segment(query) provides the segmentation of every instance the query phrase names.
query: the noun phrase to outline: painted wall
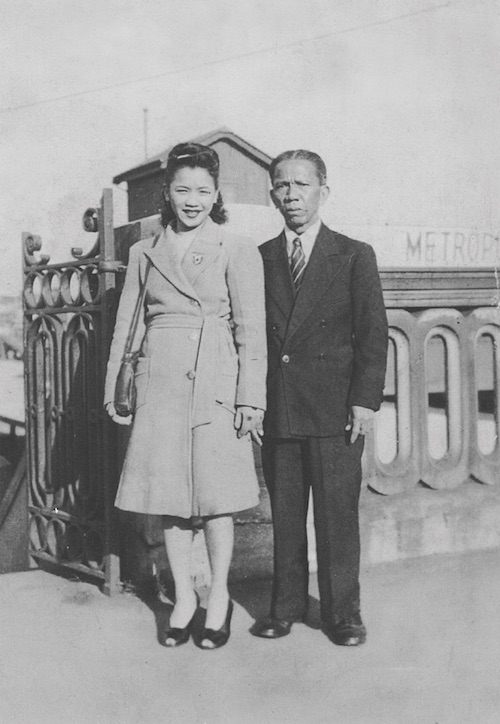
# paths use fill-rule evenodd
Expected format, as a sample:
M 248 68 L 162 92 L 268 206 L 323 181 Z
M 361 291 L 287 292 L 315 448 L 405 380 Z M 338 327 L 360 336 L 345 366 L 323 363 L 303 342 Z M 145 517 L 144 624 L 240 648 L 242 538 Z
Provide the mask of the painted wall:
M 219 155 L 220 163 L 220 187 L 225 203 L 240 203 L 269 205 L 270 201 L 268 190 L 268 174 L 266 169 L 233 145 L 224 141 L 218 141 L 212 145 Z

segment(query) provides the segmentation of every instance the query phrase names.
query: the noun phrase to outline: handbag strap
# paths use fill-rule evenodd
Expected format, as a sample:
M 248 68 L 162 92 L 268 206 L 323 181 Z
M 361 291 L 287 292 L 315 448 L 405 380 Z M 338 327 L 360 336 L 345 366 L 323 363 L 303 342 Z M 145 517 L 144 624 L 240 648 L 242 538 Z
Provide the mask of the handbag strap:
M 137 329 L 140 314 L 143 306 L 146 290 L 147 282 L 151 266 L 152 266 L 151 260 L 148 257 L 145 271 L 143 284 L 136 302 L 132 319 L 125 345 L 123 359 L 125 359 L 131 354 L 134 339 Z M 161 234 L 157 234 L 151 248 L 154 248 Z

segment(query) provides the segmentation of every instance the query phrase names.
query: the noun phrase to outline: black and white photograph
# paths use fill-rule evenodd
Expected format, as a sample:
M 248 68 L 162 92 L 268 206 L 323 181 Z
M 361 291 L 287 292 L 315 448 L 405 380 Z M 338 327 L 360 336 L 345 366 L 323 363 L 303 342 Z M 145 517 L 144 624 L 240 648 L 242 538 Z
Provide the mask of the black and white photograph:
M 500 1 L 492 0 L 6 0 L 0 8 L 0 722 L 7 724 L 492 724 L 500 721 Z

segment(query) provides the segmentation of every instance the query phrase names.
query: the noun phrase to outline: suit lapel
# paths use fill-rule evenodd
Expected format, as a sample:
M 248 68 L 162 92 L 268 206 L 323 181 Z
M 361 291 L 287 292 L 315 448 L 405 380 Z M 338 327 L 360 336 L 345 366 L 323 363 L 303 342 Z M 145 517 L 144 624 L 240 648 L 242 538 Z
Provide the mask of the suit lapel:
M 286 334 L 286 339 L 288 343 L 299 329 L 306 321 L 325 292 L 332 284 L 337 275 L 341 272 L 347 262 L 343 256 L 339 256 L 340 250 L 336 240 L 336 234 L 330 230 L 322 223 L 306 268 L 300 290 L 296 297 Z
M 285 233 L 283 232 L 273 241 L 270 249 L 264 257 L 264 263 L 266 270 L 266 275 L 267 283 L 266 290 L 268 294 L 273 300 L 283 315 L 288 319 L 295 300 L 295 294 L 292 281 L 286 247 L 286 240 Z

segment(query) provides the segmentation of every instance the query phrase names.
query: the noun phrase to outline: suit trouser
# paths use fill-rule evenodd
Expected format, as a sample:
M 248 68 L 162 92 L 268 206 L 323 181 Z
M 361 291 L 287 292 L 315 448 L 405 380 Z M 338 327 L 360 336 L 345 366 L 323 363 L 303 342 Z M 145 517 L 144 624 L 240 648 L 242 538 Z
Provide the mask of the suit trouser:
M 263 468 L 272 506 L 274 536 L 274 573 L 271 615 L 287 620 L 302 620 L 307 613 L 308 595 L 307 512 L 310 489 L 312 486 L 317 553 L 321 619 L 323 624 L 328 625 L 359 611 L 359 573 L 360 551 L 359 524 L 359 499 L 361 483 L 361 457 L 365 440 L 361 436 L 353 445 L 343 436 L 324 438 L 282 439 L 267 438 L 262 449 Z

